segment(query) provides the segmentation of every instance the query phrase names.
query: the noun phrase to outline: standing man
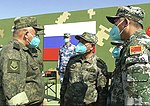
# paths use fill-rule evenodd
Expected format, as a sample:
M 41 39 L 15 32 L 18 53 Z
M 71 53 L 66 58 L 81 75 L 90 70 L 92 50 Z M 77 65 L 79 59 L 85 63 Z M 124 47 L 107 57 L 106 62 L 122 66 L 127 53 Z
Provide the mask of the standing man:
M 119 58 L 121 54 L 120 55 L 121 50 L 123 47 L 124 41 L 118 40 L 120 41 L 117 40 L 113 40 L 115 41 L 111 41 L 111 44 L 115 46 L 112 52 L 112 55 L 115 60 L 115 65 L 116 67 L 119 60 Z
M 71 41 L 70 33 L 64 33 L 64 45 L 60 48 L 59 53 L 59 55 L 57 67 L 56 69 L 59 71 L 60 77 L 60 83 L 62 84 L 64 76 L 64 73 L 68 62 L 71 56 L 75 54 L 75 45 L 71 44 L 70 40 Z
M 114 95 L 112 93 L 112 89 L 114 93 L 114 89 L 112 88 L 116 87 L 120 88 L 122 85 L 122 83 L 120 83 L 120 78 L 118 77 L 118 73 L 115 72 L 117 72 L 116 69 L 116 68 L 118 65 L 119 60 L 121 53 L 120 53 L 122 48 L 123 48 L 124 41 L 118 40 L 114 40 L 110 42 L 112 43 L 111 44 L 115 46 L 112 52 L 112 55 L 115 60 L 115 67 L 114 71 L 109 75 L 111 75 L 110 80 L 111 78 L 111 82 L 109 92 L 108 101 L 108 105 L 112 104 L 111 103 L 111 98 L 112 100 Z M 118 92 L 120 93 L 115 94 L 115 97 L 117 95 L 118 97 L 122 97 L 119 95 L 122 95 L 122 92 Z
M 102 73 L 107 71 L 107 67 L 105 63 L 99 58 L 96 55 L 94 51 L 95 50 L 95 46 L 98 40 L 97 37 L 90 33 L 86 32 L 85 32 L 81 35 L 83 36 L 75 36 L 76 39 L 80 41 L 76 47 L 75 51 L 79 53 L 79 54 L 72 56 L 69 61 L 67 65 L 65 73 L 64 80 L 61 87 L 60 96 L 60 105 L 63 106 L 105 106 L 106 100 L 104 104 L 104 101 L 108 98 L 103 98 L 103 89 L 105 88 L 106 82 L 106 77 Z
M 110 23 L 114 24 L 112 31 L 113 32 L 111 36 L 117 36 L 121 38 L 121 40 L 125 41 L 123 48 L 121 51 L 121 55 L 117 66 L 115 72 L 118 79 L 117 83 L 112 89 L 112 94 L 113 96 L 111 100 L 112 105 L 117 105 L 121 106 L 126 105 L 150 105 L 150 96 L 149 98 L 150 92 L 150 62 L 149 57 L 150 59 L 150 53 L 149 49 L 150 45 L 150 40 L 149 35 L 148 37 L 143 29 L 143 24 L 144 14 L 145 16 L 144 10 L 139 7 L 127 6 L 123 6 L 118 9 L 116 16 L 106 16 L 106 17 Z
M 39 46 L 40 40 L 39 36 L 37 33 L 38 31 L 43 30 L 43 27 L 39 26 L 37 23 L 37 19 L 34 17 L 19 17 L 14 20 L 13 35 L 13 40 L 10 42 L 5 46 L 3 48 L 0 55 L 0 83 L 0 91 L 2 91 L 0 95 L 3 95 L 0 97 L 2 102 L 1 106 L 2 105 L 18 105 L 37 106 L 41 106 L 44 98 L 44 85 L 40 69 L 39 64 L 35 59 L 31 51 L 30 52 L 30 48 L 35 48 Z

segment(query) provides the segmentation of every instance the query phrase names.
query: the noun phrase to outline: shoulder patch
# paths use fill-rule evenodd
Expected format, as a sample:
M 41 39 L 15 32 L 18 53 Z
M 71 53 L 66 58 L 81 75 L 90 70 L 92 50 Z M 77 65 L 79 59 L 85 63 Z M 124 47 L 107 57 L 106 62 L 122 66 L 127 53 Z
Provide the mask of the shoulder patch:
M 13 59 L 9 59 L 8 62 L 8 67 L 7 65 L 8 70 L 7 68 L 8 71 L 6 72 L 11 73 L 18 73 L 19 75 L 20 71 L 20 61 L 18 60 Z
M 13 47 L 14 48 L 18 50 L 20 50 L 20 45 L 18 43 L 14 42 Z
M 130 55 L 137 54 L 142 54 L 143 52 L 143 46 L 137 45 L 135 46 L 130 46 Z

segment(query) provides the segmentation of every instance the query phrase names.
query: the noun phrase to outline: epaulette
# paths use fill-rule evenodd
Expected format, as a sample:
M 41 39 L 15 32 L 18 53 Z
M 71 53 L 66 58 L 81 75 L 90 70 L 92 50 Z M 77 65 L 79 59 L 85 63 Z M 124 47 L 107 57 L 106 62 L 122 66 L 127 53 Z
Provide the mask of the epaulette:
M 14 42 L 13 44 L 13 48 L 17 50 L 20 50 L 20 45 L 18 43 Z

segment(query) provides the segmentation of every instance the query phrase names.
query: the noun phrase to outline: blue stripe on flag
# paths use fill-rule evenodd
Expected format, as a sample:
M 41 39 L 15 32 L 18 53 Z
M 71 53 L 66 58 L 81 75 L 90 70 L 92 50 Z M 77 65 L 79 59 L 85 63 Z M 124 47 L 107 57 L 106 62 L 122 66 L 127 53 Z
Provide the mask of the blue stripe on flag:
M 44 48 L 60 48 L 63 44 L 64 46 L 64 37 L 62 36 L 52 36 L 48 37 L 44 37 Z M 77 45 L 78 41 L 79 40 L 75 39 L 75 35 L 71 35 L 71 43 L 75 45 Z

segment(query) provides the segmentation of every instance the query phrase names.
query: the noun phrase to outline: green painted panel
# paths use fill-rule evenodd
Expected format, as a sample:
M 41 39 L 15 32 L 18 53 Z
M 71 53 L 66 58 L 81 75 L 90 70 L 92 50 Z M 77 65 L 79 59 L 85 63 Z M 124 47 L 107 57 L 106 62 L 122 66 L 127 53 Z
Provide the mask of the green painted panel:
M 114 67 L 114 59 L 113 59 L 111 54 L 109 51 L 111 47 L 113 47 L 110 43 L 111 40 L 108 38 L 109 39 L 105 39 L 105 33 L 107 37 L 109 32 L 107 31 L 112 26 L 106 19 L 105 17 L 108 15 L 113 15 L 116 13 L 117 7 L 112 7 L 110 8 L 97 8 L 93 9 L 93 13 L 92 10 L 87 10 L 73 11 L 67 12 L 65 13 L 69 15 L 67 16 L 62 16 L 63 14 L 63 12 L 59 13 L 46 14 L 36 15 L 37 18 L 39 23 L 42 25 L 57 24 L 58 22 L 61 23 L 70 23 L 79 22 L 92 21 L 96 21 L 96 31 L 98 36 L 103 37 L 103 39 L 101 38 L 99 38 L 103 40 L 103 45 L 97 45 L 96 48 L 97 49 L 96 54 L 100 57 L 107 63 L 109 71 L 113 71 Z M 11 28 L 12 27 L 14 18 L 9 18 L 11 19 L 6 19 L 0 20 L 0 44 L 2 44 L 4 45 L 10 41 L 12 37 Z M 150 8 L 149 10 L 150 4 L 150 3 L 146 3 L 148 4 L 140 4 L 135 6 L 139 6 L 144 9 L 146 14 L 144 22 L 144 29 L 146 29 L 149 25 L 150 13 L 149 15 Z M 57 64 L 57 61 L 44 61 L 44 71 L 45 71 L 51 68 L 55 69 Z M 43 36 L 40 36 L 41 38 L 40 48 L 42 49 L 43 47 Z M 91 12 L 96 15 L 93 15 L 90 17 L 89 13 L 87 12 L 91 11 Z M 102 28 L 106 28 L 107 30 L 106 29 L 102 34 Z M 104 34 L 104 36 L 100 35 L 103 34 Z M 65 17 L 67 18 L 64 18 Z

